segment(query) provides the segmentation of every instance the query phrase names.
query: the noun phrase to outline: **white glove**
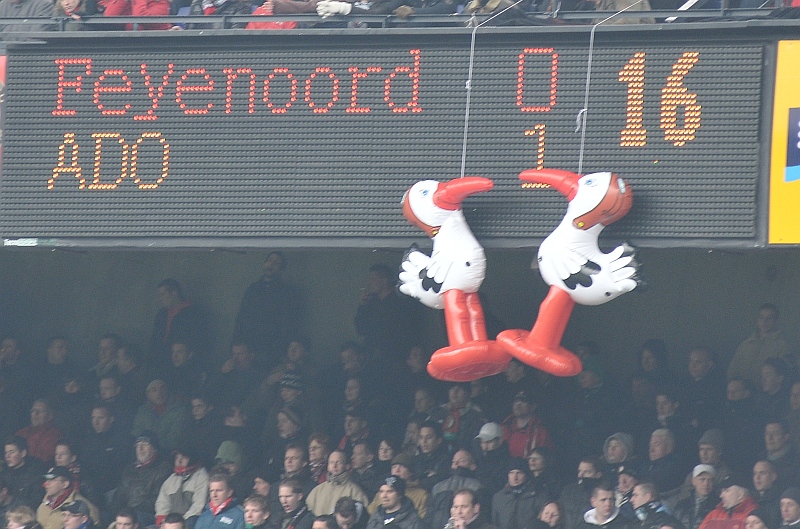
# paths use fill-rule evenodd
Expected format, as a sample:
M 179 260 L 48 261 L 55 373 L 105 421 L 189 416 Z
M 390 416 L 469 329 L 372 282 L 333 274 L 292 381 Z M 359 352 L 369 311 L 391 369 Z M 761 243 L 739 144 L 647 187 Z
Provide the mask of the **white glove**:
M 323 18 L 327 18 L 336 15 L 346 15 L 350 14 L 352 8 L 352 4 L 348 2 L 333 0 L 319 0 L 316 9 L 318 14 Z

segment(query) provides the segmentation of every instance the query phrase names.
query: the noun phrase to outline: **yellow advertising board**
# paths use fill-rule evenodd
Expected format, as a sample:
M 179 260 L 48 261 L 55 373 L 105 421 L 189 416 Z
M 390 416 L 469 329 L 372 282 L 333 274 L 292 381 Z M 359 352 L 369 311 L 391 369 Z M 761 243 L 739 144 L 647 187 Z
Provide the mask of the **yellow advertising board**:
M 780 41 L 778 47 L 771 154 L 769 225 L 769 244 L 800 244 L 800 155 L 800 41 Z

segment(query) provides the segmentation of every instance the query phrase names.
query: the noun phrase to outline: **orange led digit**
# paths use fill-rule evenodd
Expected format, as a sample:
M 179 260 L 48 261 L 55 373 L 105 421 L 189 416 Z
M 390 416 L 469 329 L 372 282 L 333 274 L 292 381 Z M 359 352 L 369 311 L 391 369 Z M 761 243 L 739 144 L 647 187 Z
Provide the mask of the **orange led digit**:
M 538 171 L 544 167 L 545 141 L 545 132 L 546 128 L 545 124 L 535 124 L 533 129 L 525 130 L 524 135 L 527 136 L 535 136 L 537 140 L 537 144 L 536 163 L 535 167 Z M 543 184 L 522 183 L 522 188 L 531 187 L 541 187 Z M 550 186 L 545 184 L 544 186 L 548 187 Z
M 645 74 L 645 52 L 637 52 L 625 65 L 619 72 L 618 80 L 627 84 L 626 127 L 620 132 L 620 147 L 641 147 L 646 145 L 647 131 L 643 125 Z
M 121 133 L 94 133 L 91 135 L 95 140 L 94 168 L 93 173 L 93 182 L 87 187 L 91 190 L 114 190 L 120 184 L 127 175 L 129 146 L 121 135 Z M 121 166 L 119 177 L 112 183 L 101 183 L 101 179 L 102 141 L 107 138 L 116 139 L 119 144 L 122 145 Z
M 558 79 L 558 53 L 555 53 L 553 48 L 524 48 L 523 52 L 518 55 L 517 68 L 516 103 L 522 112 L 549 112 L 556 103 Z M 525 87 L 525 78 L 526 56 L 529 55 L 550 55 L 550 81 L 548 105 L 524 105 Z
M 314 72 L 309 75 L 305 82 L 305 100 L 309 107 L 313 109 L 313 113 L 327 113 L 339 99 L 339 78 L 327 67 L 317 67 Z M 313 80 L 321 73 L 325 73 L 332 82 L 331 93 L 331 98 L 325 105 L 320 107 L 312 100 L 311 91 Z
M 297 99 L 297 80 L 288 68 L 275 68 L 271 74 L 264 81 L 263 100 L 266 104 L 267 108 L 270 108 L 273 114 L 285 114 L 287 111 Z M 270 91 L 271 81 L 279 74 L 286 77 L 290 82 L 290 92 L 288 100 L 280 107 L 276 107 L 270 97 Z
M 232 111 L 233 91 L 233 81 L 237 79 L 240 74 L 249 74 L 249 84 L 248 113 L 255 113 L 256 76 L 250 68 L 240 68 L 234 69 L 230 68 L 226 68 L 222 71 L 227 75 L 226 86 L 225 113 L 229 115 Z
M 413 67 L 399 66 L 395 67 L 391 74 L 386 77 L 384 84 L 384 100 L 394 113 L 406 113 L 410 110 L 414 113 L 422 112 L 422 108 L 419 105 L 419 94 L 420 86 L 419 81 L 421 58 L 421 50 L 417 49 L 413 49 L 408 52 L 414 57 Z M 408 77 L 412 79 L 412 86 L 411 99 L 403 106 L 397 106 L 391 96 L 392 84 L 398 73 L 407 73 Z
M 52 115 L 57 116 L 69 116 L 78 113 L 73 109 L 64 109 L 64 88 L 74 88 L 76 93 L 82 92 L 82 85 L 83 77 L 91 75 L 92 71 L 92 58 L 67 58 L 65 59 L 55 59 L 54 63 L 58 65 L 58 81 L 57 90 L 56 109 L 52 111 Z M 66 81 L 66 65 L 84 65 L 84 74 L 75 76 L 73 81 Z
M 85 188 L 85 181 L 81 167 L 78 163 L 79 159 L 79 144 L 75 142 L 75 133 L 65 133 L 62 142 L 58 147 L 57 164 L 53 169 L 51 178 L 47 182 L 47 190 L 53 190 L 55 183 L 55 179 L 64 173 L 69 174 L 73 174 L 79 181 L 79 189 Z M 68 145 L 70 148 L 69 165 L 64 165 L 67 160 L 66 151 Z
M 684 146 L 688 142 L 694 140 L 696 131 L 701 126 L 701 107 L 698 103 L 697 93 L 690 93 L 683 83 L 685 77 L 699 60 L 699 52 L 685 52 L 673 66 L 671 75 L 667 77 L 666 86 L 662 89 L 660 125 L 664 132 L 664 139 L 678 147 Z M 678 107 L 683 108 L 683 128 L 678 128 Z
M 206 108 L 187 108 L 187 104 L 183 102 L 183 94 L 187 92 L 189 93 L 196 92 L 211 92 L 214 88 L 214 81 L 204 68 L 189 68 L 185 72 L 177 82 L 175 88 L 176 96 L 175 100 L 186 115 L 206 115 L 214 105 L 210 102 L 206 104 Z M 200 75 L 206 82 L 206 84 L 194 85 L 183 84 L 192 76 Z

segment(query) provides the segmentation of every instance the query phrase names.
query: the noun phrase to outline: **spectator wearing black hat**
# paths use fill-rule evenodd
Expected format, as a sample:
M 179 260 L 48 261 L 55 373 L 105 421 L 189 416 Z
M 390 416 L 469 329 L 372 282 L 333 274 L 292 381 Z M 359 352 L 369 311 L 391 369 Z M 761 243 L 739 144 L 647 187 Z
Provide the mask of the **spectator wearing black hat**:
M 637 469 L 632 466 L 620 466 L 613 475 L 616 476 L 617 483 L 615 489 L 615 501 L 617 506 L 620 510 L 620 515 L 629 520 L 636 520 L 636 513 L 631 501 L 633 495 L 634 489 L 639 483 L 641 476 Z
M 63 507 L 63 529 L 93 529 L 95 526 L 92 520 L 90 505 L 81 500 L 76 500 Z
M 45 496 L 36 512 L 37 520 L 43 529 L 61 529 L 64 525 L 64 514 L 66 507 L 79 500 L 85 505 L 92 520 L 95 524 L 99 524 L 100 520 L 99 513 L 96 507 L 77 491 L 73 484 L 73 477 L 68 468 L 61 466 L 50 468 L 43 476 L 44 482 Z
M 545 493 L 534 490 L 529 486 L 529 469 L 526 461 L 521 458 L 512 458 L 507 468 L 507 482 L 503 489 L 496 493 L 492 499 L 492 524 L 498 529 L 526 529 L 549 500 Z
M 46 469 L 42 463 L 35 458 L 28 457 L 28 446 L 26 440 L 17 436 L 11 436 L 5 442 L 4 451 L 5 468 L 2 475 L 14 497 L 19 501 L 31 508 L 36 509 L 42 500 L 43 494 L 42 484 L 43 480 L 42 476 Z
M 395 476 L 389 476 L 379 490 L 380 505 L 375 513 L 370 518 L 367 525 L 367 529 L 421 529 L 423 525 L 412 503 L 405 495 L 406 483 L 402 478 Z
M 775 529 L 776 526 L 770 524 L 769 519 L 763 508 L 760 507 L 750 512 L 746 520 L 746 529 Z
M 111 503 L 112 512 L 116 512 L 124 507 L 129 507 L 135 511 L 140 522 L 144 525 L 152 525 L 155 521 L 155 503 L 163 483 L 170 474 L 172 469 L 170 464 L 159 457 L 159 445 L 154 433 L 146 431 L 136 439 L 135 444 L 136 461 L 123 468 L 120 482 L 114 493 Z
M 794 529 L 800 526 L 800 488 L 794 487 L 790 487 L 781 494 L 780 507 L 782 522 L 781 529 Z
M 717 503 L 717 498 L 714 494 L 715 470 L 712 465 L 701 464 L 694 467 L 692 474 L 692 487 L 689 496 L 679 501 L 674 510 L 674 516 L 679 519 L 686 529 L 697 529 L 704 519 L 715 507 Z
M 512 413 L 503 421 L 502 425 L 509 452 L 512 457 L 526 457 L 535 447 L 552 447 L 553 445 L 548 431 L 543 424 L 541 419 L 536 415 L 537 403 L 532 394 L 522 391 L 516 394 L 512 403 Z
M 173 452 L 173 472 L 164 482 L 161 487 L 155 504 L 156 524 L 160 526 L 167 515 L 174 512 L 180 514 L 187 522 L 189 527 L 193 527 L 196 519 L 202 512 L 208 497 L 208 472 L 203 468 L 193 447 L 188 445 L 180 447 Z
M 749 480 L 732 473 L 720 486 L 720 496 L 721 500 L 717 507 L 708 514 L 699 527 L 699 529 L 744 529 L 748 515 L 759 506 L 751 497 L 748 490 Z
M 420 518 L 425 519 L 427 516 L 427 504 L 429 497 L 428 492 L 420 486 L 419 481 L 415 479 L 412 468 L 413 464 L 413 458 L 406 453 L 399 453 L 392 460 L 391 475 L 402 478 L 405 484 L 404 491 L 404 496 L 410 500 Z M 370 514 L 374 514 L 381 503 L 381 498 L 380 493 L 377 493 L 372 502 L 368 505 L 367 509 Z

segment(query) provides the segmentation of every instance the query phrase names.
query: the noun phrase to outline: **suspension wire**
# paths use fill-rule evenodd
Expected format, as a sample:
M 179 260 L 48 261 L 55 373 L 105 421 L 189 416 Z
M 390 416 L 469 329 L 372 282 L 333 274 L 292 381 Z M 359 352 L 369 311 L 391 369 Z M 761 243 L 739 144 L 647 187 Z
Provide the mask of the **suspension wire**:
M 585 148 L 586 124 L 589 102 L 589 98 L 591 79 L 595 34 L 597 28 L 604 23 L 616 17 L 622 13 L 641 3 L 644 0 L 637 0 L 636 2 L 600 21 L 593 25 L 590 34 L 590 40 L 588 54 L 588 60 L 584 100 L 583 108 L 579 111 L 576 117 L 576 128 L 575 132 L 581 132 L 581 136 L 577 174 L 583 174 L 583 167 Z
M 524 0 L 517 0 L 515 3 L 498 12 L 479 24 L 474 25 L 471 36 L 471 40 L 469 61 L 468 78 L 465 84 L 466 93 L 466 98 L 464 126 L 462 145 L 462 151 L 460 175 L 462 179 L 465 175 L 465 171 L 467 151 L 469 122 L 471 103 L 472 84 L 474 65 L 475 46 L 477 29 L 521 3 Z M 474 23 L 477 20 L 474 12 L 470 23 Z

